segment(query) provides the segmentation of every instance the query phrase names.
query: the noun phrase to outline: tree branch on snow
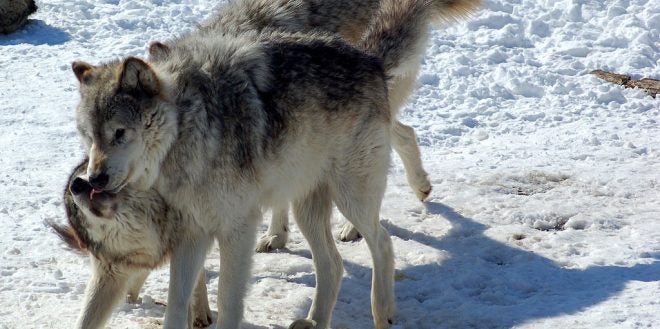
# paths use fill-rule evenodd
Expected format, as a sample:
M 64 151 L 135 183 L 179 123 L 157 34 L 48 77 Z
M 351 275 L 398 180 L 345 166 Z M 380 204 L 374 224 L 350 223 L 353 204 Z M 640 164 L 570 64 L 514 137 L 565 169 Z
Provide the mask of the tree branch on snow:
M 645 78 L 638 80 L 633 80 L 630 76 L 608 72 L 600 69 L 589 72 L 592 74 L 606 81 L 617 84 L 622 85 L 627 88 L 640 88 L 645 90 L 651 97 L 656 98 L 656 96 L 660 91 L 660 80 L 655 79 Z

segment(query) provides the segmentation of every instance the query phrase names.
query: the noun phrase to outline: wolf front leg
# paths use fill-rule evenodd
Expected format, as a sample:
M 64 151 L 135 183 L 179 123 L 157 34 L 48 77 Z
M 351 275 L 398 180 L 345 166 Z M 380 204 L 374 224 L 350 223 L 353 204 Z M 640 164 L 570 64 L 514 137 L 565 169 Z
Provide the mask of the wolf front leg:
M 139 293 L 150 272 L 149 270 L 137 270 L 136 272 L 131 274 L 128 278 L 126 302 L 130 304 L 135 304 L 140 303 Z
M 336 247 L 332 236 L 330 222 L 332 211 L 332 204 L 331 193 L 327 184 L 321 184 L 318 188 L 300 200 L 295 200 L 293 208 L 296 222 L 311 248 L 315 271 L 316 281 L 316 289 L 313 301 L 306 319 L 299 319 L 290 324 L 289 329 L 324 329 L 329 328 L 332 311 L 336 302 L 343 272 L 343 266 L 341 257 Z
M 84 307 L 79 317 L 75 328 L 82 329 L 92 329 L 103 328 L 106 322 L 112 313 L 115 307 L 122 299 L 126 293 L 126 288 L 129 275 L 118 271 L 112 271 L 110 267 L 91 256 L 92 262 L 93 272 L 86 289 Z
M 166 309 L 164 324 L 164 329 L 180 329 L 185 328 L 188 324 L 188 316 L 190 301 L 194 286 L 197 282 L 199 273 L 203 266 L 206 253 L 212 241 L 211 237 L 203 235 L 182 240 L 172 254 L 170 266 L 170 281 L 168 295 L 168 301 Z
M 260 207 L 255 207 L 247 210 L 245 214 L 227 221 L 217 236 L 220 250 L 220 271 L 218 295 L 218 319 L 216 329 L 238 329 L 243 316 L 245 292 L 247 284 L 250 278 L 250 269 L 252 261 L 252 255 L 254 248 L 256 228 L 262 219 Z

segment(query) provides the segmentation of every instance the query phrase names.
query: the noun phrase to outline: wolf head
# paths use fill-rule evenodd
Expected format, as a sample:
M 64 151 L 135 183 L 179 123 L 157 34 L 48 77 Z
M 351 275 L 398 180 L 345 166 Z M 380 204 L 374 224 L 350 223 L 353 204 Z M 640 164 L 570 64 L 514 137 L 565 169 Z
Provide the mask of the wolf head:
M 103 191 L 96 191 L 89 182 L 89 181 L 82 177 L 76 177 L 70 182 L 69 189 L 76 207 L 81 210 L 86 217 L 97 222 L 101 222 L 114 219 L 119 205 L 119 202 L 116 194 Z
M 95 66 L 82 62 L 73 62 L 72 69 L 80 83 L 81 98 L 76 114 L 77 128 L 88 151 L 89 161 L 87 172 L 90 184 L 95 192 L 107 191 L 111 193 L 119 191 L 130 182 L 140 189 L 146 190 L 152 186 L 157 176 L 159 166 L 177 134 L 175 111 L 168 110 L 173 106 L 165 97 L 163 81 L 149 64 L 142 60 L 134 57 L 129 57 L 122 61 Z
M 123 258 L 127 255 L 133 255 L 130 261 L 138 261 L 143 265 L 148 267 L 161 261 L 162 249 L 160 244 L 165 242 L 160 239 L 161 235 L 160 231 L 170 221 L 166 220 L 171 213 L 163 200 L 154 190 L 140 191 L 131 188 L 127 188 L 115 194 L 104 191 L 96 191 L 86 178 L 87 159 L 71 172 L 71 174 L 63 194 L 63 202 L 66 210 L 67 224 L 60 224 L 52 222 L 47 222 L 68 247 L 75 251 L 82 253 L 90 252 L 97 257 L 101 255 Z
M 90 184 L 84 177 L 87 160 L 75 168 L 69 177 L 68 182 L 64 190 L 63 197 L 68 223 L 68 225 L 63 225 L 52 222 L 47 223 L 64 242 L 72 249 L 79 252 L 84 252 L 95 248 L 95 243 L 92 237 L 94 228 L 110 223 L 114 220 L 119 207 L 123 206 L 120 201 L 117 195 L 106 192 L 95 192 Z

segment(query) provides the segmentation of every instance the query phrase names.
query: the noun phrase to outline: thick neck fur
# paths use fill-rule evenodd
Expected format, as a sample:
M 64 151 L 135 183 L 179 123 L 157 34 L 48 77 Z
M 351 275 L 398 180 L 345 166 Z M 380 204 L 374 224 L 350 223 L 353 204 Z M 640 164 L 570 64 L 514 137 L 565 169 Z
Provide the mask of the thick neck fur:
M 152 64 L 159 76 L 165 83 L 165 98 L 173 102 L 173 106 L 165 108 L 169 116 L 176 116 L 178 136 L 170 134 L 162 144 L 165 144 L 176 137 L 176 143 L 172 145 L 163 163 L 167 172 L 177 172 L 176 177 L 170 177 L 166 185 L 173 189 L 181 185 L 194 185 L 201 180 L 207 179 L 208 169 L 203 166 L 210 160 L 214 163 L 213 172 L 224 171 L 248 179 L 256 179 L 255 162 L 262 158 L 260 145 L 265 134 L 265 120 L 254 118 L 264 116 L 260 94 L 261 90 L 268 89 L 269 74 L 268 65 L 257 42 L 246 38 L 226 37 L 201 33 L 177 40 L 170 46 L 171 51 L 167 59 Z M 213 159 L 179 159 L 179 154 L 193 154 L 198 158 L 208 157 Z M 241 143 L 211 143 L 210 140 L 239 140 Z M 200 163 L 198 169 L 192 164 Z M 224 93 L 222 97 L 218 97 L 217 93 Z M 210 133 L 214 138 L 207 138 Z
M 142 268 L 153 268 L 161 264 L 171 249 L 168 245 L 172 237 L 163 236 L 163 232 L 172 232 L 161 226 L 167 225 L 168 222 L 177 222 L 168 216 L 168 211 L 163 205 L 162 199 L 153 193 L 147 193 L 131 191 L 130 197 L 120 201 L 120 205 L 113 219 L 100 218 L 83 208 L 85 216 L 87 233 L 91 241 L 90 245 L 95 246 L 91 251 L 97 258 L 104 259 L 113 264 L 119 263 Z

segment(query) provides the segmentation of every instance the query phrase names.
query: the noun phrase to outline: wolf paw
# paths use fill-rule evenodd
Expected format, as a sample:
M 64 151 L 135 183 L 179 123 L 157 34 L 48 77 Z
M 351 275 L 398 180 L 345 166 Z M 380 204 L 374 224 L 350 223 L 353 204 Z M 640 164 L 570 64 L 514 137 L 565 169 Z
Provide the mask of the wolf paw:
M 289 329 L 315 329 L 316 327 L 316 322 L 312 320 L 306 319 L 299 319 L 295 321 L 289 326 Z
M 260 238 L 257 244 L 256 252 L 263 253 L 272 251 L 278 249 L 284 248 L 287 242 L 288 238 L 288 234 L 277 234 L 273 235 L 267 234 Z
M 375 325 L 376 329 L 389 329 L 393 326 L 394 320 L 393 322 L 394 316 L 393 312 L 387 312 L 392 314 L 386 317 L 382 318 L 378 318 L 374 317 Z
M 429 182 L 427 185 L 415 191 L 415 193 L 418 199 L 423 202 L 427 199 L 432 191 L 432 187 Z
M 417 181 L 415 184 L 411 184 L 411 186 L 418 199 L 422 202 L 427 199 L 430 194 L 432 190 L 432 186 L 425 172 L 423 175 L 419 175 L 416 180 Z
M 211 325 L 212 321 L 211 313 L 207 313 L 201 314 L 196 314 L 195 317 L 193 324 L 195 328 L 205 328 Z
M 127 295 L 125 301 L 128 304 L 141 304 L 142 302 L 142 297 L 141 299 L 138 295 L 128 294 Z
M 340 234 L 340 240 L 346 242 L 355 241 L 361 238 L 362 237 L 360 233 L 358 231 L 353 225 L 349 223 L 345 223 Z
M 387 322 L 380 322 L 376 324 L 376 329 L 388 329 L 392 327 L 393 323 L 393 322 L 392 318 L 389 318 L 385 321 Z

